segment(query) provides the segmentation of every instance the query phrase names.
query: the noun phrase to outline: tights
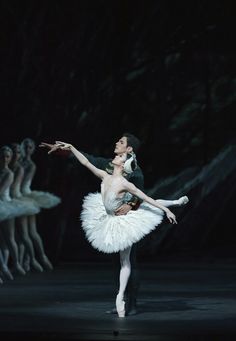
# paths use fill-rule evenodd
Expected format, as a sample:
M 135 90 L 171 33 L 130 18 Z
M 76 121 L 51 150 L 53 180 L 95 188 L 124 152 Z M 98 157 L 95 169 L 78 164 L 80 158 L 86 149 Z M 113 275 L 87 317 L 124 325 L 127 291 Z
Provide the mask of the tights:
M 118 294 L 123 298 L 126 291 L 129 300 L 136 300 L 137 292 L 139 284 L 138 275 L 136 265 L 136 244 L 132 248 L 132 254 L 131 251 L 131 247 L 128 248 L 120 252 L 120 262 L 119 283 L 119 287 Z M 179 200 L 168 200 L 158 199 L 157 202 L 162 205 L 166 207 L 175 206 L 179 206 L 180 204 Z M 131 268 L 131 262 L 132 264 L 132 271 Z M 130 302 L 131 305 L 134 302 Z M 133 257 L 130 257 L 130 253 L 131 255 Z
M 130 276 L 131 270 L 130 257 L 131 247 L 128 248 L 122 251 L 120 251 L 120 263 L 121 267 L 120 269 L 119 286 L 119 290 L 118 294 L 122 297 L 124 297 L 125 290 Z

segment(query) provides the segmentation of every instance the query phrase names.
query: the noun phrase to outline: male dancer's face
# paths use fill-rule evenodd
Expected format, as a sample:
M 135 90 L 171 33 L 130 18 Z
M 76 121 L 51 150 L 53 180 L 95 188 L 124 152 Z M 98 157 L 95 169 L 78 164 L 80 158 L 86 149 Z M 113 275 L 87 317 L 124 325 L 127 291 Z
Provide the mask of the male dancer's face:
M 132 151 L 132 147 L 128 146 L 127 145 L 127 137 L 123 136 L 123 137 L 119 139 L 116 143 L 114 153 L 118 155 L 130 152 Z

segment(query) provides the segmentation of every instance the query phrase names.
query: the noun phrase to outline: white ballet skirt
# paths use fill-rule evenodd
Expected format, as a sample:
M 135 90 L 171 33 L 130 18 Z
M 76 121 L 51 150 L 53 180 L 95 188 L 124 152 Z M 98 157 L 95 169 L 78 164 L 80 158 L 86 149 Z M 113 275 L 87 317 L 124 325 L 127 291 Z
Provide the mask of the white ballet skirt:
M 5 220 L 7 219 L 9 214 L 9 210 L 6 209 L 6 206 L 5 206 L 3 201 L 1 199 L 0 202 L 0 222 Z
M 0 200 L 0 221 L 3 221 L 9 219 L 15 218 L 20 216 L 37 214 L 39 211 L 39 207 L 32 202 L 27 202 L 20 198 L 11 198 L 9 193 L 11 188 L 7 188 L 1 195 Z
M 10 195 L 12 199 L 13 200 L 17 199 L 17 201 L 20 201 L 26 208 L 26 215 L 34 215 L 39 213 L 40 212 L 40 208 L 37 204 L 36 201 L 26 196 L 23 196 L 20 190 L 20 183 L 10 187 Z
M 96 250 L 106 253 L 114 253 L 123 250 L 142 239 L 142 238 L 153 230 L 162 222 L 164 213 L 161 209 L 155 207 L 147 203 L 142 203 L 137 210 L 130 210 L 126 215 L 116 216 L 113 212 L 124 203 L 124 198 L 117 198 L 114 192 L 109 192 L 109 195 L 103 200 L 101 193 L 90 193 L 84 198 L 81 215 L 82 227 L 88 240 Z
M 43 191 L 39 191 L 31 190 L 30 185 L 31 185 L 31 181 L 25 181 L 22 186 L 21 190 L 23 195 L 34 200 L 39 207 L 45 209 L 49 209 L 54 207 L 58 205 L 61 201 L 61 199 L 57 196 L 51 193 Z

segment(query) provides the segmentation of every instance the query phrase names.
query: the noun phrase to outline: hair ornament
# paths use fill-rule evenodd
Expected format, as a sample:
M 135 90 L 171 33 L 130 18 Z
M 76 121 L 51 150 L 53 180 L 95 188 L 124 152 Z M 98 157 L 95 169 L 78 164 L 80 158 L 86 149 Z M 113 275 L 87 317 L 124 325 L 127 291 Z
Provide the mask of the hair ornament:
M 136 156 L 134 152 L 131 152 L 127 154 L 127 158 L 130 154 L 130 157 L 128 158 L 127 159 L 124 164 L 124 169 L 125 173 L 130 174 L 137 168 L 137 161 Z

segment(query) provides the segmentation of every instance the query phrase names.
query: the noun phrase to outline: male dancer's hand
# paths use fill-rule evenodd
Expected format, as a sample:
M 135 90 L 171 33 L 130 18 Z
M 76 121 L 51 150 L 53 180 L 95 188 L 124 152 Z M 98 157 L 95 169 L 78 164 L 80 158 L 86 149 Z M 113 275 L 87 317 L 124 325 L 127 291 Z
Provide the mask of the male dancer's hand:
M 120 215 L 125 215 L 131 210 L 131 206 L 128 204 L 124 204 L 118 208 L 115 212 L 115 215 L 119 216 Z

